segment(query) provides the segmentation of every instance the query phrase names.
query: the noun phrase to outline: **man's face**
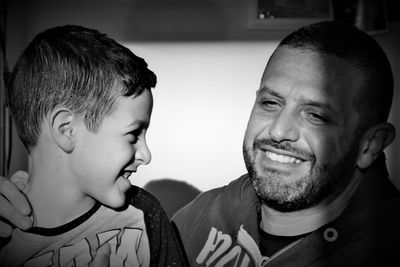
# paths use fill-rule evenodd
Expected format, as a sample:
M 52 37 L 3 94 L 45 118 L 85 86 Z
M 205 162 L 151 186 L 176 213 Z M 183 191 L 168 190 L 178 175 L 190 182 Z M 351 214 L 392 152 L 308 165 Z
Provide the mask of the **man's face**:
M 146 143 L 146 132 L 150 122 L 153 103 L 152 95 L 150 90 L 146 90 L 136 97 L 121 97 L 116 104 L 116 109 L 104 119 L 96 133 L 89 132 L 82 120 L 78 130 L 77 139 L 71 163 L 75 179 L 72 183 L 82 193 L 96 199 L 104 204 L 115 208 L 122 206 L 125 202 L 125 194 L 130 186 L 130 182 L 126 177 L 135 172 L 140 165 L 149 163 L 151 159 L 151 155 Z
M 360 70 L 335 57 L 287 47 L 280 47 L 274 54 L 264 72 L 245 135 L 243 147 L 245 162 L 256 192 L 267 205 L 279 211 L 294 211 L 314 206 L 325 197 L 338 192 L 350 178 L 354 168 L 358 150 L 357 136 L 355 136 L 359 115 L 353 108 L 353 100 L 358 89 L 362 87 L 362 74 Z

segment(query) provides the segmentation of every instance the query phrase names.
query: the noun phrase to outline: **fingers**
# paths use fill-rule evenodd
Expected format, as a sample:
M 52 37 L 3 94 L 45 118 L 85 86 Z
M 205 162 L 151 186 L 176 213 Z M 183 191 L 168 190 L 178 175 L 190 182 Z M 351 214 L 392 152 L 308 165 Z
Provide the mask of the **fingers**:
M 31 219 L 27 216 L 22 215 L 9 203 L 7 199 L 0 195 L 0 237 L 4 238 L 10 236 L 12 232 L 12 227 L 10 224 L 14 225 L 17 227 L 25 230 L 31 227 L 33 223 Z
M 17 212 L 21 213 L 21 215 L 29 215 L 31 211 L 30 206 L 26 198 L 22 192 L 18 190 L 18 188 L 9 180 L 3 177 L 0 177 L 0 193 L 3 198 L 6 198 L 13 208 L 17 210 Z M 0 215 L 4 215 L 0 211 Z M 10 218 L 6 217 L 4 218 L 8 219 Z
M 109 267 L 110 258 L 111 248 L 110 244 L 107 243 L 102 246 L 96 251 L 96 254 L 90 266 L 97 267 Z
M 0 222 L 0 237 L 3 238 L 9 237 L 12 233 L 12 227 L 9 225 L 1 221 Z
M 30 228 L 32 225 L 32 221 L 29 217 L 30 211 L 31 211 L 30 206 L 26 198 L 23 193 L 19 191 L 17 187 L 10 181 L 4 177 L 0 177 L 0 222 L 1 220 L 0 229 L 0 233 L 2 233 L 2 237 L 10 231 L 11 226 L 7 227 L 4 225 L 10 223 L 15 226 L 24 230 Z
M 27 172 L 23 171 L 17 171 L 11 176 L 10 180 L 16 185 L 19 190 L 24 191 L 24 190 L 26 187 L 29 180 L 29 175 Z

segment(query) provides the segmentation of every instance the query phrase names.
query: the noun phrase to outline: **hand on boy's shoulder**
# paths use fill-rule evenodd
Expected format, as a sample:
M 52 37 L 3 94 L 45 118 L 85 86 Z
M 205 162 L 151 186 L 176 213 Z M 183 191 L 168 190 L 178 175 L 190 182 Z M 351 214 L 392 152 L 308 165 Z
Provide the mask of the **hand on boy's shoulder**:
M 29 175 L 26 172 L 20 171 L 15 172 L 10 179 L 0 176 L 0 237 L 5 238 L 11 235 L 13 226 L 26 230 L 32 227 L 32 220 L 29 216 L 31 211 L 30 206 L 24 194 L 19 190 L 23 190 L 26 186 L 29 179 Z
M 21 171 L 17 171 L 10 177 L 10 181 L 16 185 L 19 190 L 23 191 L 26 187 L 29 180 L 29 175 L 27 172 L 20 170 Z

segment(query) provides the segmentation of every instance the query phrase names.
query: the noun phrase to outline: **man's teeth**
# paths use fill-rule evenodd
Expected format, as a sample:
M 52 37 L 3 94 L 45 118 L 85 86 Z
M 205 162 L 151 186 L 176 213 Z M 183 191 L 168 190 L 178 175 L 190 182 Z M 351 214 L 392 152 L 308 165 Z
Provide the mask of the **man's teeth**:
M 282 163 L 301 163 L 301 160 L 293 157 L 281 155 L 268 151 L 265 152 L 267 158 L 273 161 L 276 161 Z

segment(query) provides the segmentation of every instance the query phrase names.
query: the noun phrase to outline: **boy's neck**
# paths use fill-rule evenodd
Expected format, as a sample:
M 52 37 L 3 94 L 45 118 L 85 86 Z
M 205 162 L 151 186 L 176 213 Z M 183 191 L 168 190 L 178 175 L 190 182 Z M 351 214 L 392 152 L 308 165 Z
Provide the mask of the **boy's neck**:
M 34 216 L 36 221 L 34 226 L 48 228 L 53 228 L 65 224 L 78 217 L 90 209 L 94 205 L 95 200 L 76 189 L 70 181 L 74 178 L 64 165 L 59 157 L 43 157 L 43 154 L 32 154 L 32 167 L 29 182 L 25 192 L 32 206 L 34 212 Z

